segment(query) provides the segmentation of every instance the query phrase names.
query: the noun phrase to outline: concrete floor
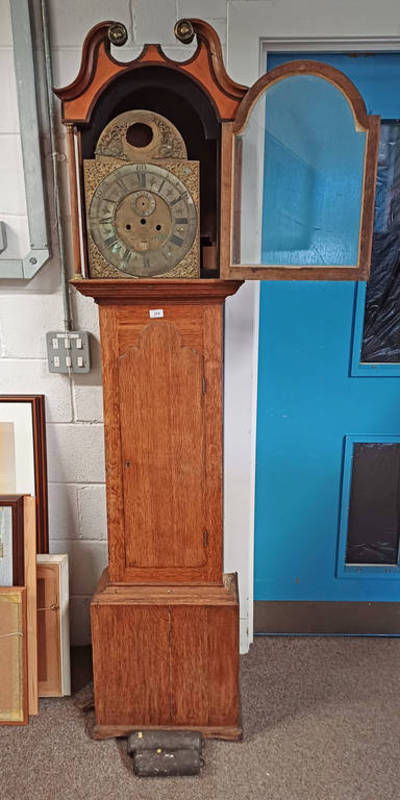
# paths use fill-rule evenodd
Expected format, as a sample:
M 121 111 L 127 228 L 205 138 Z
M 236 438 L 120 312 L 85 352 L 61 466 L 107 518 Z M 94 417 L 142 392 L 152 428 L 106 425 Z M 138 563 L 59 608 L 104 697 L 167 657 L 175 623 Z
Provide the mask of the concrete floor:
M 169 779 L 140 779 L 133 775 L 124 740 L 94 741 L 89 736 L 94 716 L 81 710 L 83 690 L 72 698 L 41 701 L 40 715 L 24 728 L 3 726 L 0 730 L 0 800 L 188 800 L 380 800 L 400 800 L 400 639 L 330 638 L 265 638 L 257 639 L 247 656 L 242 657 L 242 699 L 244 738 L 242 743 L 208 742 L 205 748 L 205 766 L 200 777 Z M 75 683 L 84 684 L 88 676 L 86 667 L 75 672 Z

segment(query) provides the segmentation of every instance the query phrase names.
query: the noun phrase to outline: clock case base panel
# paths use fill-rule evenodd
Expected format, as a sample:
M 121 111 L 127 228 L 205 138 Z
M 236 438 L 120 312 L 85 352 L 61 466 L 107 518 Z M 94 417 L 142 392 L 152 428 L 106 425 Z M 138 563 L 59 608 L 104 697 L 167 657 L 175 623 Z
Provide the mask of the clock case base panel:
M 107 569 L 103 574 L 91 604 L 94 682 L 96 717 L 95 738 L 126 736 L 137 729 L 166 730 L 200 730 L 206 738 L 241 739 L 239 697 L 239 610 L 236 575 L 224 575 L 223 586 L 139 586 L 110 584 Z

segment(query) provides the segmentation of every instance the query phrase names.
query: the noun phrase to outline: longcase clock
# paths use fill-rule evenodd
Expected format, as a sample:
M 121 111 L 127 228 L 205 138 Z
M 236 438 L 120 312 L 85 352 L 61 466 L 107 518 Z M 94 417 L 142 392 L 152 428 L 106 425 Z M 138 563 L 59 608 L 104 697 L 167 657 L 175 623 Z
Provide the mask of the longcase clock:
M 137 59 L 125 64 L 110 54 L 110 44 L 124 45 L 127 31 L 120 23 L 102 22 L 90 30 L 84 42 L 80 72 L 73 84 L 58 90 L 68 137 L 76 288 L 99 304 L 103 371 L 109 564 L 96 590 L 91 606 L 97 738 L 115 736 L 146 728 L 187 728 L 201 730 L 205 735 L 233 739 L 241 737 L 238 678 L 239 612 L 236 575 L 223 575 L 222 428 L 223 307 L 226 298 L 238 291 L 244 278 L 358 278 L 367 276 L 370 251 L 379 120 L 368 116 L 358 91 L 340 72 L 315 62 L 297 62 L 263 77 L 250 89 L 231 80 L 224 68 L 219 38 L 209 25 L 199 20 L 180 20 L 176 26 L 177 38 L 186 43 L 197 37 L 197 50 L 186 62 L 172 62 L 157 45 L 146 45 Z M 347 182 L 346 207 L 338 219 L 331 219 L 328 173 Z M 315 104 L 320 92 L 332 92 L 332 116 L 316 144 Z M 260 187 L 265 152 L 268 171 L 265 220 Z M 348 144 L 341 154 L 330 152 L 339 131 Z

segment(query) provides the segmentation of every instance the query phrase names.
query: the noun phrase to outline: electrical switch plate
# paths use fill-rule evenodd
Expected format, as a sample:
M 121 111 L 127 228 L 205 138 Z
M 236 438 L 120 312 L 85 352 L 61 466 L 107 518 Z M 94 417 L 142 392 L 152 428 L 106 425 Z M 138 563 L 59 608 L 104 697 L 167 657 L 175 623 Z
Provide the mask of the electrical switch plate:
M 47 344 L 48 366 L 50 372 L 68 374 L 88 373 L 90 370 L 90 358 L 89 333 L 86 331 L 72 331 L 56 332 L 52 331 L 47 333 L 46 338 Z

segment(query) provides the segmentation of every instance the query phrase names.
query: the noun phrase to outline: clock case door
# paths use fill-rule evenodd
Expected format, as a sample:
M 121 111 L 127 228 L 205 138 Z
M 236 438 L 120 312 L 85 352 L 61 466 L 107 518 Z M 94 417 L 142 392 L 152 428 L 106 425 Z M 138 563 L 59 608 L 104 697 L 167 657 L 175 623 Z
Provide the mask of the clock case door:
M 100 317 L 103 363 L 109 555 L 109 575 L 112 582 L 167 582 L 220 583 L 222 571 L 222 420 L 219 411 L 222 401 L 222 334 L 223 308 L 219 303 L 190 303 L 188 296 L 184 303 L 163 301 L 162 318 L 151 318 L 151 303 L 136 304 L 134 315 L 131 307 L 100 305 Z

